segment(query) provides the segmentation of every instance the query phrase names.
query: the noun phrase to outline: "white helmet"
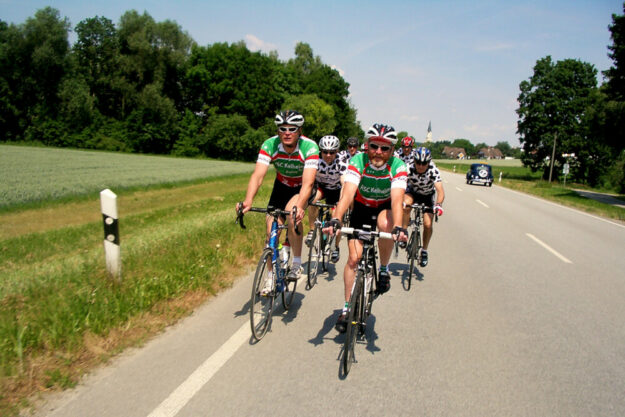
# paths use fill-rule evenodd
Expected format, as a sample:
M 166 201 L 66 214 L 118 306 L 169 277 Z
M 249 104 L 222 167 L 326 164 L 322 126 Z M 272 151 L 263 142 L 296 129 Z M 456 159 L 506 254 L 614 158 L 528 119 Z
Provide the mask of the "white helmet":
M 304 123 L 304 117 L 299 112 L 292 110 L 287 110 L 281 112 L 275 116 L 275 123 L 277 126 L 286 125 L 291 125 L 299 127 L 302 127 Z
M 373 138 L 387 141 L 394 145 L 396 144 L 397 140 L 397 135 L 394 128 L 391 126 L 376 123 L 368 129 L 364 137 L 367 139 Z
M 322 137 L 319 141 L 319 146 L 320 150 L 336 151 L 339 149 L 340 143 L 339 139 L 335 136 L 329 135 L 327 135 Z

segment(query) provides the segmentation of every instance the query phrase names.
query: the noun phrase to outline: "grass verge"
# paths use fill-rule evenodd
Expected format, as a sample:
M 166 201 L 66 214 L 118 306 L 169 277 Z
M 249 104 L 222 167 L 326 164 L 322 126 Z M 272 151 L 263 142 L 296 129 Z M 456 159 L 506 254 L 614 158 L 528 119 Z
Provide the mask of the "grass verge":
M 251 266 L 263 246 L 264 220 L 261 216 L 248 216 L 249 227 L 244 231 L 234 224 L 234 204 L 243 197 L 249 174 L 243 174 L 178 188 L 119 194 L 123 271 L 121 284 L 107 280 L 103 257 L 101 218 L 96 210 L 96 221 L 86 214 L 97 202 L 83 202 L 84 208 L 74 207 L 75 216 L 68 216 L 68 224 L 52 223 L 33 233 L 27 228 L 6 233 L 0 240 L 0 385 L 0 415 L 17 414 L 32 394 L 43 391 L 66 388 L 74 385 L 84 373 L 129 346 L 140 344 L 169 324 L 188 314 L 209 297 L 231 284 L 245 266 Z M 6 214 L 30 216 L 35 221 L 65 208 L 54 203 L 50 207 Z M 256 198 L 257 203 L 267 200 L 271 177 Z

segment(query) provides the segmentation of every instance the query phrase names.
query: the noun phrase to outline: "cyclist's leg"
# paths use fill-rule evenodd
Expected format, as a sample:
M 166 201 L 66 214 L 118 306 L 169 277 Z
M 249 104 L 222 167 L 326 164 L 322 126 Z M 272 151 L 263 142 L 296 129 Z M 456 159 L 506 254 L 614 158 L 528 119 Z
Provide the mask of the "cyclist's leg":
M 380 257 L 380 262 L 382 266 L 386 266 L 390 259 L 392 253 L 394 242 L 393 240 L 383 239 L 378 239 L 378 246 Z M 379 231 L 391 233 L 393 228 L 393 223 L 392 214 L 390 209 L 383 209 L 379 214 L 377 218 L 377 226 Z
M 307 244 L 310 244 L 310 240 L 312 236 L 315 221 L 318 214 L 319 209 L 315 206 L 309 206 L 307 210 L 308 214 L 309 225 L 310 229 L 307 235 Z M 311 201 L 315 203 L 321 200 L 323 196 L 322 192 L 318 187 Z
M 429 205 L 431 207 L 424 211 L 423 222 L 423 249 L 427 250 L 429 243 L 433 233 L 433 208 L 435 195 L 434 193 L 424 197 L 424 203 Z
M 412 209 L 408 206 L 412 204 L 413 204 L 414 200 L 413 196 L 407 191 L 404 196 L 403 203 L 404 201 L 404 209 L 403 214 L 402 227 L 406 229 L 408 226 L 410 217 L 410 213 Z
M 303 240 L 302 232 L 302 227 L 298 225 L 299 235 L 295 231 L 295 222 L 291 219 L 289 219 L 288 226 L 288 235 L 291 246 L 293 257 L 292 272 L 298 270 L 301 265 L 301 259 Z M 293 208 L 296 204 L 299 198 L 299 194 L 295 194 L 290 198 L 285 207 L 285 210 L 291 212 Z

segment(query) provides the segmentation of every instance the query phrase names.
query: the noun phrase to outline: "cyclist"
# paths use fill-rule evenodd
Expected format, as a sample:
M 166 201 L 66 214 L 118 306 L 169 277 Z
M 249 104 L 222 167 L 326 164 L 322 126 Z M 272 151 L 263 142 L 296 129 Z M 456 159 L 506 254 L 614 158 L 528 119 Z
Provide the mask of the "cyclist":
M 346 142 L 347 142 L 347 149 L 340 151 L 338 155 L 341 160 L 348 165 L 350 159 L 355 155 L 360 152 L 358 148 L 359 144 L 359 141 L 357 137 L 349 137 Z
M 317 202 L 324 198 L 326 203 L 334 205 L 338 202 L 343 184 L 343 176 L 347 169 L 347 162 L 342 161 L 338 156 L 338 150 L 340 145 L 340 141 L 336 136 L 326 135 L 319 140 L 319 147 L 321 156 L 316 177 L 316 192 L 313 196 L 313 202 Z M 339 244 L 340 242 L 340 234 L 338 234 L 335 240 L 335 247 L 331 254 L 331 262 L 336 263 L 340 258 Z M 314 227 L 314 222 L 318 214 L 318 208 L 314 206 L 309 206 L 308 211 L 310 228 Z M 313 234 L 312 228 L 306 238 L 306 244 L 310 246 Z
M 402 206 L 407 176 L 407 167 L 400 159 L 392 156 L 394 146 L 397 140 L 396 133 L 393 127 L 382 124 L 373 124 L 366 133 L 367 152 L 358 154 L 350 160 L 341 197 L 329 226 L 323 230 L 331 233 L 340 226 L 343 215 L 354 200 L 354 205 L 350 222 L 350 227 L 361 228 L 366 224 L 385 232 L 394 232 L 396 240 L 407 241 L 407 232 L 402 227 Z M 358 239 L 350 238 L 348 242 L 349 257 L 344 269 L 344 286 L 345 304 L 336 324 L 336 329 L 340 332 L 345 332 L 350 293 L 354 282 L 357 265 L 362 253 L 363 245 Z M 379 292 L 384 293 L 390 289 L 390 277 L 387 267 L 393 248 L 393 242 L 379 239 L 378 246 L 380 255 Z
M 412 165 L 414 156 L 414 148 L 413 150 L 414 143 L 414 139 L 409 136 L 405 136 L 401 141 L 401 147 L 395 151 L 394 157 L 395 156 L 399 158 L 409 167 Z
M 413 204 L 425 204 L 430 207 L 424 211 L 423 222 L 423 247 L 421 253 L 421 259 L 420 266 L 425 267 L 428 263 L 428 246 L 433 233 L 433 216 L 435 211 L 438 217 L 443 215 L 443 210 L 442 206 L 445 196 L 440 173 L 432 159 L 431 151 L 424 147 L 420 147 L 415 150 L 413 157 L 413 162 L 409 167 L 408 186 L 404 198 L 405 206 Z M 409 221 L 410 211 L 410 207 L 404 207 L 403 227 L 407 227 Z
M 254 171 L 250 177 L 245 198 L 243 202 L 243 212 L 247 212 L 252 206 L 252 202 L 260 187 L 271 163 L 275 165 L 276 175 L 268 206 L 290 211 L 297 206 L 297 215 L 294 221 L 289 222 L 288 231 L 288 238 L 293 250 L 293 261 L 291 270 L 286 279 L 291 280 L 298 280 L 301 274 L 302 236 L 295 233 L 295 228 L 302 220 L 311 194 L 319 162 L 319 150 L 317 144 L 312 140 L 302 135 L 302 127 L 305 121 L 303 115 L 293 110 L 285 110 L 276 115 L 275 122 L 277 129 L 277 135 L 266 140 L 261 146 Z M 271 229 L 272 218 L 267 215 L 267 243 Z

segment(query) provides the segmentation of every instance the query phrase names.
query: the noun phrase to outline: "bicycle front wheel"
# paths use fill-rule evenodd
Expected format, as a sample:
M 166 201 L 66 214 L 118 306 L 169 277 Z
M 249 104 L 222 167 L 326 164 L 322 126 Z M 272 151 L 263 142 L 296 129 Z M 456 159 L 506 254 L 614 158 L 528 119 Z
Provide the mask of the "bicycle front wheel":
M 351 369 L 351 365 L 355 360 L 355 355 L 354 351 L 356 342 L 361 326 L 361 321 L 363 316 L 362 311 L 362 297 L 364 278 L 362 271 L 358 271 L 358 274 L 354 288 L 350 297 L 350 306 L 343 352 L 342 364 L 344 374 L 347 375 Z
M 258 342 L 265 335 L 269 327 L 276 294 L 275 283 L 275 272 L 273 269 L 272 258 L 273 252 L 271 248 L 266 248 L 263 252 L 259 261 L 255 274 L 251 295 L 250 318 L 250 323 L 253 336 Z
M 317 280 L 317 276 L 319 272 L 322 262 L 321 257 L 322 257 L 321 250 L 321 242 L 322 234 L 319 228 L 315 227 L 313 230 L 313 235 L 309 249 L 307 269 L 307 285 L 309 290 L 316 284 Z
M 410 290 L 411 286 L 412 278 L 415 271 L 414 266 L 418 253 L 418 245 L 416 237 L 418 233 L 413 231 L 410 238 L 408 246 L 409 272 L 407 287 L 407 290 Z
M 290 281 L 286 280 L 286 270 L 285 272 L 284 283 L 285 287 L 282 293 L 282 302 L 285 310 L 288 310 L 290 307 L 295 294 L 297 285 L 297 281 Z

